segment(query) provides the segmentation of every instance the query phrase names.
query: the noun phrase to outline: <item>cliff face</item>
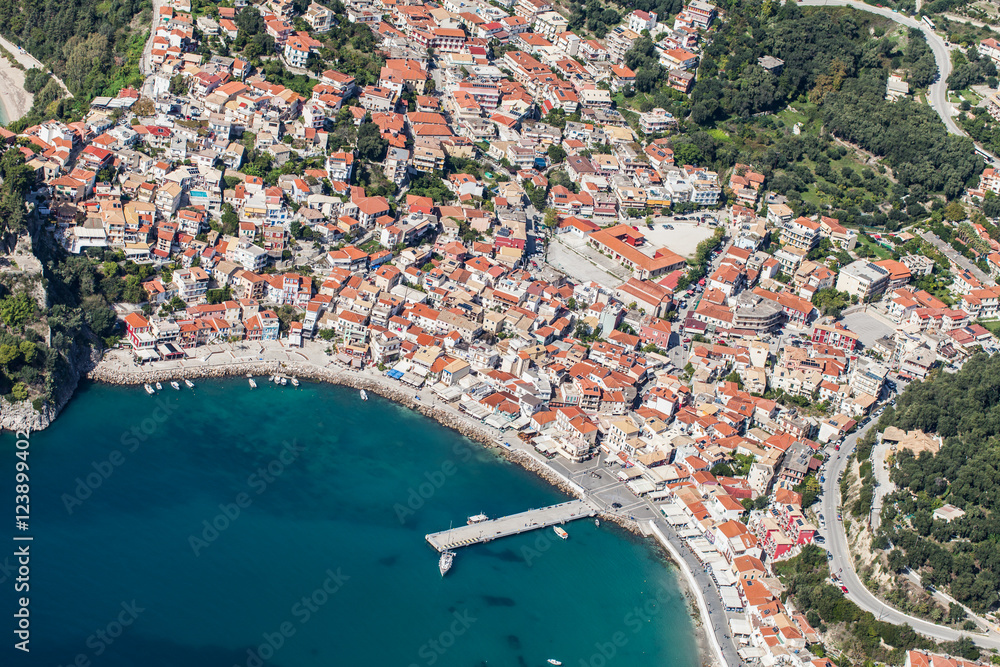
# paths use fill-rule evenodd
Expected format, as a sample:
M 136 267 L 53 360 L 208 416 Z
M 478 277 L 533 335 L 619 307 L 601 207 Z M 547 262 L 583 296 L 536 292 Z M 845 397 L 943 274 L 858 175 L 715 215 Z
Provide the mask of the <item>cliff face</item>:
M 14 403 L 6 398 L 0 400 L 0 429 L 15 431 L 33 431 L 47 428 L 74 394 L 81 378 L 99 361 L 100 353 L 74 339 L 73 345 L 65 352 L 65 361 L 49 371 L 52 377 L 47 377 L 47 384 L 52 387 L 52 399 L 41 404 L 37 408 L 31 399 Z M 35 254 L 35 246 L 30 235 L 20 235 L 12 251 L 0 260 L 0 281 L 9 289 L 16 288 L 27 292 L 35 302 L 41 315 L 38 321 L 25 327 L 33 330 L 47 341 L 48 327 L 45 316 L 50 306 L 50 300 L 46 289 L 42 263 Z M 35 234 L 48 234 L 33 218 L 28 226 Z
M 42 404 L 37 411 L 30 400 L 13 403 L 6 400 L 0 401 L 0 429 L 12 431 L 34 431 L 46 429 L 70 400 L 78 387 L 80 379 L 86 376 L 87 372 L 95 366 L 100 357 L 100 353 L 80 346 L 74 346 L 75 355 L 69 362 L 68 367 L 55 386 L 53 401 Z

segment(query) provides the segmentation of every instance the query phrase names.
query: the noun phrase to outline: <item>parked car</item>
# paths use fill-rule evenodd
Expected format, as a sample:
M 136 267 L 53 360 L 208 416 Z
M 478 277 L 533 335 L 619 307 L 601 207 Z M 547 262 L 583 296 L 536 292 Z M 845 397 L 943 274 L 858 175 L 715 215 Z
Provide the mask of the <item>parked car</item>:
M 844 594 L 848 594 L 849 592 L 846 586 L 842 585 L 841 584 L 841 589 Z

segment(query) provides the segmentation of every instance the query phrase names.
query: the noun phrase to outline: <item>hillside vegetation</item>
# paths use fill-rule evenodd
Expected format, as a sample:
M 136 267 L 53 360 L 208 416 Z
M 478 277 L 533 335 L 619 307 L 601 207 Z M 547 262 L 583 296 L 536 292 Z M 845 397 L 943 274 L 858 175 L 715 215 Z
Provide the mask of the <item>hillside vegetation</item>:
M 938 587 L 980 614 L 998 608 L 1000 585 L 1000 357 L 980 355 L 969 360 L 958 374 L 938 373 L 929 381 L 910 385 L 899 399 L 897 408 L 884 414 L 879 427 L 893 426 L 936 433 L 943 437 L 943 446 L 935 456 L 925 452 L 916 458 L 908 450 L 897 453 L 892 478 L 898 489 L 887 497 L 882 510 L 882 533 L 892 546 L 889 556 L 889 568 L 898 572 L 908 567 L 921 573 L 924 585 Z M 932 518 L 932 512 L 947 502 L 964 510 L 966 515 L 948 523 Z
M 142 85 L 139 65 L 151 18 L 151 2 L 147 0 L 75 0 L 71 2 L 44 2 L 40 0 L 0 0 L 0 33 L 26 50 L 51 68 L 65 83 L 77 102 L 60 101 L 61 90 L 55 81 L 50 80 L 37 92 L 31 114 L 11 124 L 16 130 L 51 116 L 68 117 L 75 104 L 85 105 L 96 95 L 115 95 L 122 87 Z

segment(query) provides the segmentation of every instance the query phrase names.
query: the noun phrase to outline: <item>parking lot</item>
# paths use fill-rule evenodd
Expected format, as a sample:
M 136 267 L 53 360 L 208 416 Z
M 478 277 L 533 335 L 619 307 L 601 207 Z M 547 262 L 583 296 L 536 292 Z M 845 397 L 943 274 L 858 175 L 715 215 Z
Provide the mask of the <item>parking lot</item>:
M 852 313 L 843 317 L 842 324 L 854 332 L 858 334 L 860 340 L 865 347 L 869 347 L 873 345 L 875 341 L 884 336 L 892 336 L 894 332 L 893 328 L 873 315 L 862 310 L 857 312 Z
M 699 226 L 694 223 L 674 222 L 664 219 L 664 223 L 656 222 L 651 227 L 647 227 L 643 224 L 636 225 L 645 236 L 651 246 L 658 247 L 664 247 L 686 258 L 692 257 L 701 241 L 712 237 L 716 229 L 704 224 Z M 671 224 L 674 229 L 667 229 L 664 224 Z
M 556 235 L 550 243 L 547 255 L 547 263 L 560 270 L 577 282 L 585 283 L 593 281 L 608 287 L 616 287 L 626 281 L 632 275 L 627 269 L 609 258 L 602 255 L 586 244 L 586 240 L 570 233 Z

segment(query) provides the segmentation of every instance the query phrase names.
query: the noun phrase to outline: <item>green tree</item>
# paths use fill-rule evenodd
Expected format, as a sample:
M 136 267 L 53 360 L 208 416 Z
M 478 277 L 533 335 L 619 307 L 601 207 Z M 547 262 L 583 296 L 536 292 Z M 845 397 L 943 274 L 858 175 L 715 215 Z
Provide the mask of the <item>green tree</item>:
M 239 226 L 239 219 L 233 207 L 228 203 L 223 203 L 221 210 L 221 219 L 222 233 L 226 235 L 234 235 L 238 232 Z
M 558 217 L 557 213 L 555 209 L 550 208 L 545 211 L 544 218 L 544 224 L 547 228 L 551 229 L 555 228 L 558 223 Z
M 34 317 L 37 307 L 33 299 L 27 293 L 22 293 L 15 295 L 9 295 L 0 300 L 0 320 L 9 327 L 13 329 L 20 329 L 30 320 Z
M 29 395 L 28 386 L 23 382 L 16 382 L 11 389 L 11 396 L 14 401 L 22 401 L 27 399 Z
M 371 122 L 364 122 L 358 130 L 357 148 L 361 158 L 373 162 L 383 162 L 388 146 L 388 141 L 382 138 L 379 126 Z

